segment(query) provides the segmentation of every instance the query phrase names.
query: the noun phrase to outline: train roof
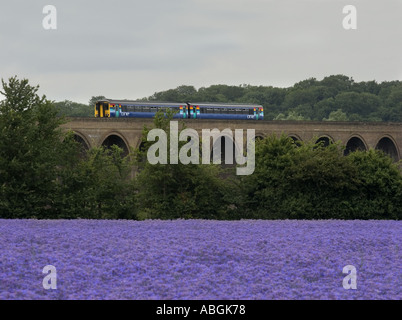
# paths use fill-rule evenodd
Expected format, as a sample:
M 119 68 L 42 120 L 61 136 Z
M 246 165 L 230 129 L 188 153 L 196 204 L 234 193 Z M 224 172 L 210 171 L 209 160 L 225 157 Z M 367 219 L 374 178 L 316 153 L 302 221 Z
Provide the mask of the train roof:
M 195 103 L 190 103 L 193 105 L 207 107 L 240 107 L 238 108 L 263 107 L 260 105 L 254 104 L 250 104 L 232 103 L 207 103 L 203 102 L 197 103 L 199 102 L 193 102 Z
M 99 102 L 102 102 L 103 101 L 115 104 L 130 105 L 153 106 L 176 106 L 185 105 L 185 103 L 166 102 L 146 101 L 125 100 L 106 99 L 99 100 Z
M 104 99 L 103 100 L 99 100 L 99 102 L 103 101 L 115 104 L 130 105 L 153 106 L 166 106 L 175 107 L 182 106 L 188 104 L 185 102 L 181 103 L 173 102 L 168 102 L 146 101 L 126 100 Z M 253 104 L 231 103 L 225 103 L 203 102 L 187 102 L 193 106 L 208 107 L 220 107 L 243 108 L 247 108 L 262 107 L 261 105 Z

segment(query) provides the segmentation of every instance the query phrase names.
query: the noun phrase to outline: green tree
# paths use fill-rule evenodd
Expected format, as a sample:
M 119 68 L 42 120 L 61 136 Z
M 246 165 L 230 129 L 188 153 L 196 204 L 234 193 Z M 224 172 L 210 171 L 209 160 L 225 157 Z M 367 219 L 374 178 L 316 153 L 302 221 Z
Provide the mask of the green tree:
M 67 100 L 63 101 L 53 103 L 58 111 L 58 115 L 62 116 L 71 117 L 93 117 L 94 115 L 94 106 L 90 106 L 83 104 L 82 104 Z
M 287 116 L 283 115 L 285 114 L 280 113 L 274 120 L 299 120 L 297 121 L 305 120 L 309 120 L 311 119 L 306 118 L 300 114 L 299 114 L 295 111 L 289 111 Z
M 93 110 L 97 101 L 101 100 L 105 100 L 107 98 L 104 96 L 101 95 L 97 96 L 92 96 L 88 103 L 88 106 Z
M 351 203 L 355 204 L 352 213 L 354 217 L 362 219 L 402 219 L 402 175 L 397 163 L 393 162 L 392 158 L 378 150 L 370 150 L 366 152 L 362 151 L 351 152 L 347 157 L 359 172 L 358 180 L 356 185 L 357 189 L 351 196 Z
M 59 126 L 64 122 L 62 118 L 57 117 L 57 111 L 53 104 L 45 96 L 39 97 L 37 93 L 39 86 L 35 87 L 30 86 L 27 79 L 19 80 L 15 77 L 11 77 L 7 83 L 2 79 L 3 94 L 5 98 L 0 104 L 0 217 L 7 218 L 15 218 L 31 216 L 46 217 L 54 215 L 54 205 L 57 186 L 57 179 L 61 164 L 75 151 L 63 144 L 64 136 Z
M 59 178 L 57 202 L 58 213 L 59 217 L 68 218 L 109 219 L 136 219 L 136 208 L 134 190 L 134 181 L 132 178 L 132 164 L 129 156 L 122 158 L 123 150 L 114 145 L 109 149 L 103 147 L 90 149 L 84 158 L 73 157 L 74 161 L 69 161 L 67 166 L 60 173 Z
M 353 79 L 347 76 L 338 74 L 340 75 L 332 75 L 325 77 L 324 78 L 324 79 L 320 81 L 320 85 L 325 86 L 330 90 L 332 98 L 333 97 L 335 97 L 338 93 L 350 91 L 355 83 Z
M 381 104 L 380 99 L 375 95 L 368 93 L 344 92 L 336 95 L 335 102 L 337 109 L 341 109 L 349 115 L 356 114 L 363 118 L 368 116 L 369 114 L 378 110 Z
M 225 200 L 230 193 L 225 191 L 228 188 L 224 181 L 219 178 L 220 171 L 218 166 L 214 165 L 190 164 L 170 164 L 170 156 L 168 150 L 168 164 L 151 164 L 147 161 L 142 161 L 145 157 L 152 142 L 147 141 L 147 135 L 150 130 L 149 128 L 144 128 L 143 134 L 144 150 L 137 150 L 139 173 L 136 178 L 137 192 L 136 196 L 139 210 L 138 217 L 142 219 L 152 218 L 159 219 L 191 218 L 218 219 L 224 214 L 228 204 Z M 166 116 L 162 112 L 158 112 L 155 117 L 154 123 L 154 127 L 164 130 L 167 134 L 168 142 L 168 147 L 170 144 L 170 124 L 173 114 L 169 111 Z M 184 142 L 179 145 L 179 149 L 183 146 Z
M 254 174 L 242 178 L 242 197 L 240 210 L 246 218 L 283 219 L 401 219 L 402 193 L 402 176 L 396 164 L 393 163 L 391 158 L 378 151 L 371 150 L 367 152 L 359 151 L 343 156 L 343 147 L 335 142 L 326 147 L 320 144 L 306 143 L 296 143 L 291 139 L 283 135 L 281 137 L 271 136 L 256 142 L 256 162 Z
M 348 196 L 357 190 L 356 184 L 357 174 L 356 168 L 342 156 L 342 147 L 335 143 L 325 147 L 319 144 L 307 143 L 296 143 L 290 138 L 283 135 L 279 138 L 273 135 L 257 142 L 256 149 L 256 168 L 254 174 L 243 178 L 243 210 L 247 218 L 284 219 L 322 219 L 347 217 L 351 213 L 347 210 L 351 204 L 348 200 Z
M 320 101 L 313 106 L 315 116 L 313 119 L 320 121 L 323 120 L 328 117 L 330 113 L 337 110 L 335 104 L 335 99 L 331 97 Z
M 342 111 L 342 109 L 338 109 L 337 111 L 332 111 L 329 115 L 328 119 L 322 119 L 325 121 L 348 121 L 348 119 L 347 114 Z

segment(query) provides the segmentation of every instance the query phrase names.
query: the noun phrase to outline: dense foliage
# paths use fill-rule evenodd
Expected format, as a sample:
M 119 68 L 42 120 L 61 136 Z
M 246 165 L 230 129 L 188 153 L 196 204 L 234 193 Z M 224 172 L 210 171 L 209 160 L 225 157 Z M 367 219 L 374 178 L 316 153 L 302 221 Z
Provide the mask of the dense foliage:
M 264 105 L 265 120 L 315 120 L 320 121 L 324 120 L 335 121 L 402 121 L 402 81 L 385 81 L 381 83 L 374 81 L 356 82 L 351 78 L 344 75 L 332 75 L 320 80 L 313 78 L 301 81 L 288 88 L 281 88 L 269 86 L 262 86 L 242 85 L 238 86 L 218 85 L 196 89 L 192 86 L 185 85 L 165 91 L 157 92 L 146 99 L 152 101 L 166 101 L 221 102 L 254 103 Z
M 167 154 L 168 164 L 150 164 L 146 159 L 146 155 L 152 142 L 147 142 L 146 139 L 150 128 L 144 128 L 143 135 L 144 146 L 142 150 L 137 150 L 137 167 L 139 172 L 136 178 L 138 206 L 138 215 L 139 219 L 154 218 L 170 219 L 175 218 L 186 218 L 186 219 L 197 218 L 219 219 L 225 215 L 225 207 L 226 203 L 223 199 L 228 191 L 226 180 L 220 178 L 221 169 L 216 165 L 188 164 L 170 164 L 170 153 Z M 155 128 L 161 129 L 165 131 L 168 139 L 168 146 L 170 146 L 170 129 L 169 125 L 173 115 L 170 111 L 165 118 L 163 113 L 157 113 L 155 120 Z M 179 149 L 186 143 L 180 141 Z M 185 128 L 183 124 L 181 130 Z
M 45 96 L 40 97 L 36 94 L 38 87 L 29 86 L 27 79 L 19 80 L 15 76 L 7 83 L 3 81 L 3 94 L 6 98 L 0 104 L 0 218 L 77 218 L 133 218 L 133 192 L 128 174 L 132 169 L 124 158 L 120 156 L 121 150 L 93 149 L 83 156 L 79 144 L 75 142 L 71 132 L 63 133 L 60 127 L 64 120 L 57 116 L 57 109 Z
M 331 144 L 325 147 L 321 144 L 305 143 L 295 143 L 291 138 L 284 136 L 278 137 L 272 136 L 256 143 L 256 168 L 254 174 L 244 178 L 241 185 L 243 198 L 241 211 L 246 217 L 253 218 L 284 219 L 290 218 L 305 219 L 402 219 L 402 176 L 398 168 L 387 155 L 377 150 L 363 151 L 357 151 L 347 156 L 343 156 L 343 148 L 337 144 Z
M 10 79 L 8 84 L 2 81 L 3 89 L 2 93 L 5 97 L 0 106 L 0 215 L 7 218 L 16 217 L 26 217 L 36 214 L 44 216 L 52 209 L 57 191 L 57 183 L 56 178 L 60 170 L 60 166 L 71 153 L 70 144 L 63 145 L 60 141 L 62 137 L 59 127 L 63 120 L 57 117 L 54 106 L 43 97 L 39 97 L 36 93 L 39 87 L 31 87 L 26 80 L 20 81 L 15 77 Z
M 56 102 L 54 104 L 55 106 L 59 116 L 76 117 L 93 117 L 94 115 L 94 108 L 95 104 L 91 105 L 88 105 L 71 101 L 69 100 L 64 100 L 66 101 L 62 101 Z
M 3 95 L 7 98 L 0 103 L 0 218 L 76 218 L 111 219 L 174 219 L 178 218 L 227 219 L 402 219 L 402 176 L 398 166 L 387 155 L 375 150 L 353 152 L 347 156 L 343 156 L 343 147 L 337 144 L 327 146 L 311 143 L 295 143 L 291 138 L 272 136 L 256 142 L 256 158 L 255 171 L 251 176 L 235 176 L 233 167 L 199 164 L 150 164 L 145 158 L 151 143 L 146 141 L 150 128 L 144 128 L 142 150 L 131 150 L 128 156 L 122 158 L 122 150 L 114 145 L 110 148 L 94 148 L 84 153 L 70 132 L 64 133 L 59 129 L 63 119 L 57 116 L 58 111 L 53 103 L 36 94 L 38 88 L 30 86 L 27 80 L 18 80 L 15 76 L 7 83 L 3 81 Z M 170 138 L 169 125 L 172 115 L 159 113 L 155 118 L 154 127 L 164 130 Z

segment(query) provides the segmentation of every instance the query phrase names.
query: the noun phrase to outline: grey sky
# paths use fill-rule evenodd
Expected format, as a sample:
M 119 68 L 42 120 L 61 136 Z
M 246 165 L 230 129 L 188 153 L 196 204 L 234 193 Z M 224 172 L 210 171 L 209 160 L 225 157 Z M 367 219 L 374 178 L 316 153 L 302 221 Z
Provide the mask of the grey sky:
M 95 94 L 117 99 L 137 99 L 184 84 L 199 87 L 220 84 L 238 85 L 243 84 L 286 87 L 305 79 L 312 77 L 319 79 L 332 74 L 344 74 L 358 81 L 374 80 L 379 81 L 402 80 L 402 0 L 365 1 L 313 0 L 155 0 L 139 1 L 117 0 L 111 1 L 43 0 L 0 0 L 0 77 L 6 79 L 14 75 L 29 79 L 32 85 L 40 84 L 40 93 L 53 100 L 59 101 L 65 99 L 85 103 Z M 43 7 L 50 4 L 57 8 L 57 30 L 46 30 L 42 27 Z M 357 30 L 345 30 L 341 24 L 345 15 L 341 12 L 345 5 L 354 5 L 357 9 Z

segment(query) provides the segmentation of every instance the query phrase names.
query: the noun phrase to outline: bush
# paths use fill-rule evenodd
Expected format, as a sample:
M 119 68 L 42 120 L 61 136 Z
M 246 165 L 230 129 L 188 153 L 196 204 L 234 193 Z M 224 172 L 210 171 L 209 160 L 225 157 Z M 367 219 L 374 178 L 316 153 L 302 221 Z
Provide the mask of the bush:
M 151 144 L 146 142 L 147 135 L 150 129 L 145 128 L 143 132 L 143 139 L 145 146 L 143 150 L 137 150 L 138 156 L 138 160 L 137 164 L 139 172 L 136 178 L 136 197 L 138 205 L 139 218 L 168 219 L 175 219 L 179 218 L 190 219 L 196 218 L 209 219 L 220 219 L 224 213 L 227 206 L 225 192 L 226 189 L 225 180 L 219 178 L 221 172 L 219 167 L 214 165 L 192 164 L 184 165 L 180 163 L 176 164 L 170 164 L 168 154 L 168 164 L 151 164 L 144 160 L 147 152 Z M 170 139 L 170 122 L 174 114 L 168 112 L 166 115 L 161 112 L 157 112 L 154 123 L 155 127 L 163 130 L 167 133 L 168 141 L 168 146 Z M 179 145 L 180 149 L 184 143 Z
M 396 166 L 389 157 L 377 151 L 372 150 L 368 152 L 356 152 L 347 157 L 343 157 L 343 148 L 338 144 L 332 144 L 326 147 L 309 143 L 295 144 L 292 139 L 285 136 L 278 137 L 272 136 L 256 143 L 256 168 L 253 175 L 244 177 L 242 183 L 243 197 L 241 209 L 247 217 L 273 219 L 400 219 L 401 205 L 402 179 L 401 174 Z

